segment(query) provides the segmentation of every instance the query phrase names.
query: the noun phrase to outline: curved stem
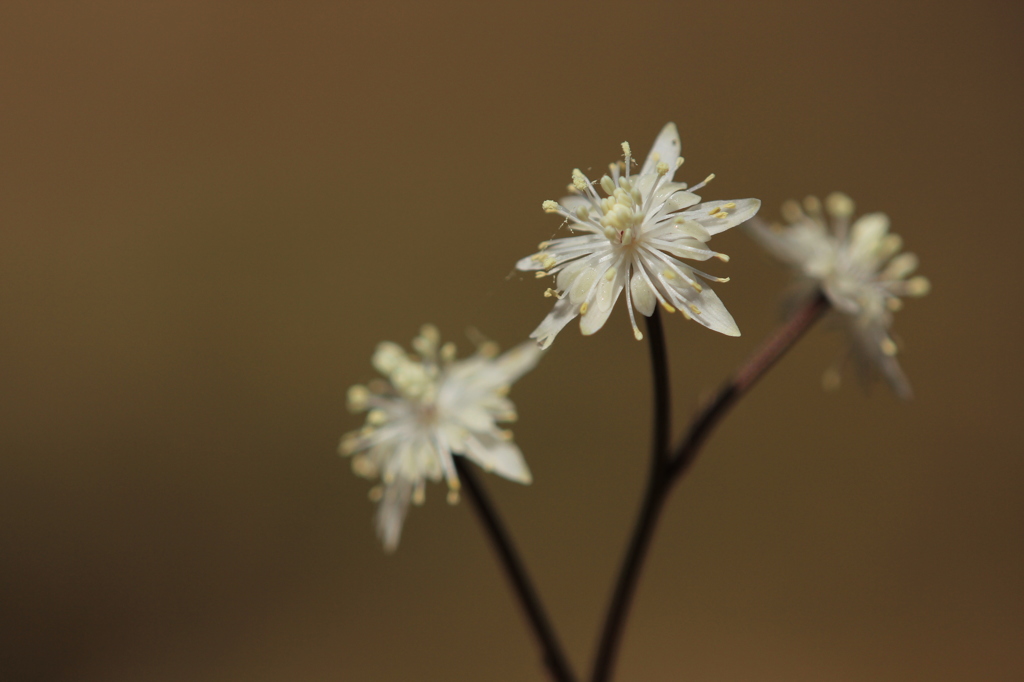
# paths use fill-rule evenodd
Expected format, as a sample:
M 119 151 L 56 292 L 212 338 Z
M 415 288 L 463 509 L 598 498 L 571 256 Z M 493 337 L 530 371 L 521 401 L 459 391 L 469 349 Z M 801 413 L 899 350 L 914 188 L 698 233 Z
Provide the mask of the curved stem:
M 686 473 L 712 430 L 728 411 L 821 316 L 830 307 L 827 298 L 820 291 L 760 347 L 720 390 L 718 394 L 693 419 L 687 433 L 671 458 L 667 454 L 668 422 L 668 398 L 668 361 L 654 359 L 657 353 L 664 355 L 664 342 L 659 319 L 648 318 L 648 329 L 651 336 L 652 366 L 655 372 L 655 397 L 658 402 L 664 395 L 665 406 L 655 405 L 655 458 L 641 510 L 617 582 L 602 634 L 591 679 L 595 682 L 608 682 L 612 672 L 624 623 L 644 559 L 649 548 L 654 529 L 673 484 Z M 657 452 L 662 435 L 665 439 L 666 454 L 661 455 Z
M 764 343 L 719 391 L 717 395 L 696 415 L 670 462 L 668 472 L 669 481 L 674 481 L 686 472 L 713 428 L 729 410 L 824 313 L 830 307 L 827 298 L 819 291 Z
M 671 436 L 671 407 L 669 373 L 665 340 L 659 312 L 657 308 L 646 321 L 650 348 L 654 395 L 654 430 L 652 442 L 652 460 L 645 494 L 630 543 L 624 558 L 605 620 L 595 660 L 592 678 L 595 682 L 603 682 L 609 678 L 616 658 L 626 617 L 632 602 L 638 579 L 668 488 L 669 445 Z
M 470 466 L 460 457 L 455 457 L 454 462 L 463 487 L 466 491 L 498 555 L 513 589 L 525 612 L 543 653 L 544 661 L 553 679 L 559 682 L 575 682 L 576 678 L 566 658 L 541 602 L 513 543 L 497 511 Z

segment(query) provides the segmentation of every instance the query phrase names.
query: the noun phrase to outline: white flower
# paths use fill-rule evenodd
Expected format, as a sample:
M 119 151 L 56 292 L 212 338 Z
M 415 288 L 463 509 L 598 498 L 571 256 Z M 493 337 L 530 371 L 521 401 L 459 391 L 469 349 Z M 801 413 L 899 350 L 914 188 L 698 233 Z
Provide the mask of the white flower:
M 367 386 L 355 385 L 348 390 L 348 406 L 352 412 L 368 411 L 365 427 L 342 438 L 340 452 L 352 456 L 353 471 L 367 478 L 381 477 L 382 485 L 371 490 L 371 499 L 379 500 L 376 522 L 378 535 L 389 552 L 396 549 L 409 502 L 423 503 L 426 480 L 447 480 L 449 502 L 458 501 L 459 482 L 452 455 L 463 455 L 489 471 L 526 485 L 532 477 L 519 449 L 511 440 L 511 432 L 498 428 L 496 423 L 516 420 L 515 405 L 506 397 L 512 383 L 535 366 L 543 352 L 532 342 L 523 343 L 497 358 L 497 345 L 484 341 L 473 356 L 457 361 L 453 343 L 440 344 L 438 329 L 426 324 L 412 343 L 416 354 L 407 354 L 399 345 L 387 341 L 378 345 L 371 362 L 389 381 L 375 380 Z
M 632 155 L 628 143 L 623 143 L 624 161 L 610 164 L 610 172 L 594 184 L 577 168 L 572 175 L 571 196 L 543 203 L 544 211 L 564 216 L 570 229 L 584 234 L 542 242 L 539 252 L 516 263 L 520 271 L 538 271 L 536 276 L 556 275 L 556 289 L 548 289 L 544 295 L 558 298 L 552 311 L 530 336 L 546 349 L 565 325 L 579 314 L 582 334 L 591 335 L 604 325 L 619 295 L 625 290 L 630 321 L 637 339 L 642 339 L 632 308 L 649 317 L 659 302 L 669 313 L 678 310 L 687 318 L 726 335 L 739 336 L 739 329 L 717 295 L 697 279 L 726 282 L 683 264 L 679 258 L 703 261 L 715 256 L 725 262 L 729 258 L 706 247 L 711 237 L 752 217 L 761 205 L 758 199 L 704 202 L 694 193 L 712 179 L 713 175 L 687 191 L 687 184 L 672 182 L 675 171 L 683 164 L 677 127 L 671 122 L 663 128 L 638 175 L 631 173 Z M 602 198 L 594 187 L 599 186 L 607 196 Z
M 796 270 L 825 293 L 833 307 L 842 313 L 855 342 L 853 349 L 868 368 L 873 367 L 880 371 L 898 395 L 905 398 L 911 395 L 909 383 L 895 358 L 897 346 L 889 334 L 894 312 L 903 306 L 900 297 L 925 295 L 930 289 L 929 281 L 923 276 L 909 277 L 917 267 L 919 259 L 912 253 L 899 253 L 903 243 L 898 235 L 889 233 L 889 218 L 883 213 L 866 214 L 850 224 L 854 209 L 853 200 L 841 192 L 827 196 L 824 208 L 816 197 L 807 197 L 802 208 L 796 201 L 785 202 L 782 212 L 788 226 L 767 226 L 755 220 L 748 224 L 750 233 L 769 251 Z M 838 372 L 831 370 L 826 375 L 827 384 L 838 382 Z

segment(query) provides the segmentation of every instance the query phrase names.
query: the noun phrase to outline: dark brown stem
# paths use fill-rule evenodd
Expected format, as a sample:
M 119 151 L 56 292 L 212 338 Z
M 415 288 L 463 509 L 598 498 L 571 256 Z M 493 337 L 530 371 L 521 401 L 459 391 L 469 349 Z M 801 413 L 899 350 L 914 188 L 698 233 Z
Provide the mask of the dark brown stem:
M 650 349 L 654 394 L 654 426 L 651 464 L 644 498 L 607 612 L 594 665 L 593 681 L 602 682 L 608 679 L 614 664 L 626 618 L 633 599 L 638 579 L 668 488 L 669 445 L 671 436 L 671 409 L 669 371 L 665 340 L 659 312 L 657 308 L 646 320 Z
M 687 432 L 673 456 L 658 454 L 662 436 L 667 449 L 668 418 L 660 416 L 668 411 L 668 361 L 657 362 L 656 353 L 664 354 L 664 341 L 659 320 L 652 324 L 649 317 L 648 328 L 650 335 L 656 402 L 664 397 L 665 405 L 655 404 L 655 456 L 640 513 L 622 565 L 604 625 L 591 679 L 595 682 L 607 682 L 611 677 L 625 621 L 644 560 L 649 549 L 655 527 L 673 484 L 686 473 L 712 430 L 728 411 L 821 316 L 829 307 L 827 299 L 819 292 L 778 329 L 720 390 L 716 396 L 694 417 Z
M 575 682 L 576 677 L 570 666 L 542 604 L 513 543 L 498 513 L 471 467 L 460 457 L 455 457 L 455 463 L 463 488 L 467 493 L 481 522 L 484 526 L 516 595 L 526 614 L 535 636 L 543 652 L 543 658 L 552 678 L 558 682 Z

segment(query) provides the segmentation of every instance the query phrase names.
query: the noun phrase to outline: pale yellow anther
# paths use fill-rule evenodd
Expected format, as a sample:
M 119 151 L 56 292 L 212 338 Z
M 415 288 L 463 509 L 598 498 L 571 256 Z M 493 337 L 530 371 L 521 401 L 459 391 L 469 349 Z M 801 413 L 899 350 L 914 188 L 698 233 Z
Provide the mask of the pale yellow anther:
M 840 218 L 847 218 L 853 214 L 855 205 L 852 199 L 846 194 L 839 192 L 833 192 L 826 197 L 826 210 L 833 216 Z
M 677 158 L 676 163 L 676 169 L 677 169 L 682 166 L 684 162 L 684 158 L 680 156 L 680 157 Z
M 736 207 L 736 206 L 735 202 L 729 202 L 723 205 L 720 207 L 724 210 L 725 209 L 732 209 Z
M 535 273 L 535 278 L 542 278 L 548 276 L 548 273 L 544 271 L 539 271 Z
M 578 168 L 573 170 L 572 175 L 572 181 L 574 188 L 581 192 L 585 192 L 589 186 L 589 183 L 585 175 Z
M 716 213 L 715 213 L 713 217 L 717 219 L 723 219 L 728 217 L 728 213 L 724 211 L 720 211 Z
M 371 478 L 378 475 L 378 468 L 369 458 L 363 455 L 356 455 L 351 462 L 351 467 L 355 475 L 365 478 Z
M 690 282 L 691 287 L 698 292 L 702 292 L 703 288 L 701 284 L 695 280 Z
M 887 337 L 880 342 L 880 348 L 883 353 L 888 356 L 895 356 L 897 353 L 897 347 L 895 343 L 891 338 Z
M 694 304 L 689 304 L 689 307 L 692 312 L 697 315 L 701 314 L 701 310 Z
M 447 342 L 440 348 L 440 354 L 442 361 L 447 362 L 445 363 L 451 362 L 455 359 L 457 351 L 456 346 L 453 342 Z
M 412 498 L 412 503 L 418 506 L 423 504 L 425 500 L 425 487 L 421 484 L 414 488 Z
M 379 486 L 375 486 L 369 490 L 368 495 L 369 500 L 373 502 L 378 502 L 382 499 L 383 495 L 383 487 L 378 485 Z
M 369 411 L 367 415 L 367 422 L 375 427 L 387 423 L 389 418 L 387 412 L 381 409 L 376 408 Z
M 614 267 L 610 267 L 606 272 L 604 276 L 606 280 L 610 282 L 615 279 L 618 270 Z
M 908 295 L 917 297 L 926 295 L 930 290 L 930 282 L 925 276 L 916 276 L 907 281 L 907 293 Z
M 667 313 L 672 314 L 677 310 L 671 305 L 666 302 L 662 301 L 660 303 L 662 307 Z
M 484 357 L 489 358 L 496 357 L 500 351 L 499 345 L 493 341 L 485 341 L 478 346 L 478 353 Z
M 679 311 L 684 317 L 687 320 L 692 320 L 692 317 L 685 308 L 681 308 Z
M 371 395 L 369 390 L 363 385 L 354 385 L 348 389 L 347 396 L 347 408 L 353 413 L 362 411 L 366 409 L 368 401 Z
M 547 248 L 551 245 L 551 242 L 546 241 L 538 244 L 538 250 L 543 250 Z M 534 259 L 535 257 L 540 254 L 535 254 Z
M 589 308 L 589 304 L 588 302 L 584 302 L 580 307 L 580 315 L 584 315 L 588 312 Z
M 664 278 L 669 280 L 673 280 L 677 277 L 676 273 L 672 270 L 666 267 L 661 273 Z
M 705 184 L 706 184 L 712 181 L 716 177 L 714 173 L 713 173 L 708 176 L 707 176 L 703 182 Z
M 640 330 L 636 328 L 634 328 L 633 333 L 634 331 L 634 336 L 637 341 L 641 341 L 644 337 Z
M 667 174 L 670 169 L 668 164 L 665 162 L 659 162 L 656 167 L 656 171 L 659 176 L 663 176 Z
M 454 505 L 458 503 L 460 499 L 460 493 L 456 490 L 449 490 L 446 497 L 447 503 L 451 505 Z
M 616 240 L 618 237 L 618 231 L 610 226 L 605 226 L 603 229 L 604 235 L 610 240 Z
M 808 214 L 815 215 L 819 215 L 822 209 L 820 200 L 816 196 L 810 195 L 803 200 L 804 209 Z
M 723 262 L 729 262 L 730 258 L 729 256 L 723 253 L 716 253 L 715 252 L 714 257 L 722 261 Z
M 511 441 L 514 435 L 512 431 L 508 429 L 500 429 L 497 434 L 500 439 L 506 441 Z
M 616 187 L 614 181 L 607 174 L 601 177 L 600 183 L 602 188 L 606 194 L 611 195 L 615 192 Z
M 804 216 L 803 212 L 798 202 L 794 200 L 787 200 L 782 204 L 781 213 L 784 220 L 789 223 L 798 223 Z
M 552 200 L 545 200 L 542 204 L 543 210 L 548 213 L 558 213 L 560 210 L 559 204 Z
M 901 310 L 903 306 L 903 302 L 898 298 L 889 298 L 886 302 L 887 307 L 890 311 L 895 312 Z

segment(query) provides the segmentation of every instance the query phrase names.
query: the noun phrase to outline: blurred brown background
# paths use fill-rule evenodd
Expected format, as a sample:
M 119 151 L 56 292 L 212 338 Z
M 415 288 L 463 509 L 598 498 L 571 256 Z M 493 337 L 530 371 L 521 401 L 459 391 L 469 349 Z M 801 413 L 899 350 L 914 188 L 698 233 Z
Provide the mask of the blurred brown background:
M 345 388 L 373 376 L 368 359 L 379 339 L 407 342 L 427 320 L 467 350 L 463 329 L 472 324 L 507 347 L 523 339 L 549 310 L 544 284 L 510 270 L 558 225 L 539 205 L 559 195 L 573 167 L 602 167 L 627 139 L 642 156 L 668 119 L 681 127 L 688 182 L 717 172 L 706 198 L 760 197 L 769 219 L 786 198 L 843 189 L 866 211 L 885 210 L 934 285 L 929 298 L 910 301 L 895 323 L 917 399 L 902 404 L 881 386 L 822 393 L 819 378 L 841 348 L 841 338 L 816 328 L 729 418 L 670 504 L 639 592 L 618 669 L 622 680 L 1015 680 L 1024 675 L 1024 472 L 1020 430 L 1021 264 L 1022 21 L 1016 3 L 642 3 L 480 6 L 473 3 L 31 3 L 0 7 L 0 678 L 7 680 L 542 680 L 537 653 L 468 505 L 447 506 L 437 485 L 410 515 L 399 552 L 385 557 L 373 535 L 367 487 L 334 452 L 340 435 L 361 423 L 344 411 Z M 530 488 L 488 478 L 576 664 L 586 663 L 640 493 L 649 444 L 647 348 L 633 341 L 621 302 L 604 331 L 589 339 L 568 327 L 541 366 L 512 391 L 522 416 L 515 432 L 537 479 Z M 733 257 L 712 270 L 734 280 L 717 288 L 745 334 L 730 340 L 674 317 L 668 321 L 679 429 L 695 404 L 772 330 L 787 277 L 737 229 L 712 244 Z

